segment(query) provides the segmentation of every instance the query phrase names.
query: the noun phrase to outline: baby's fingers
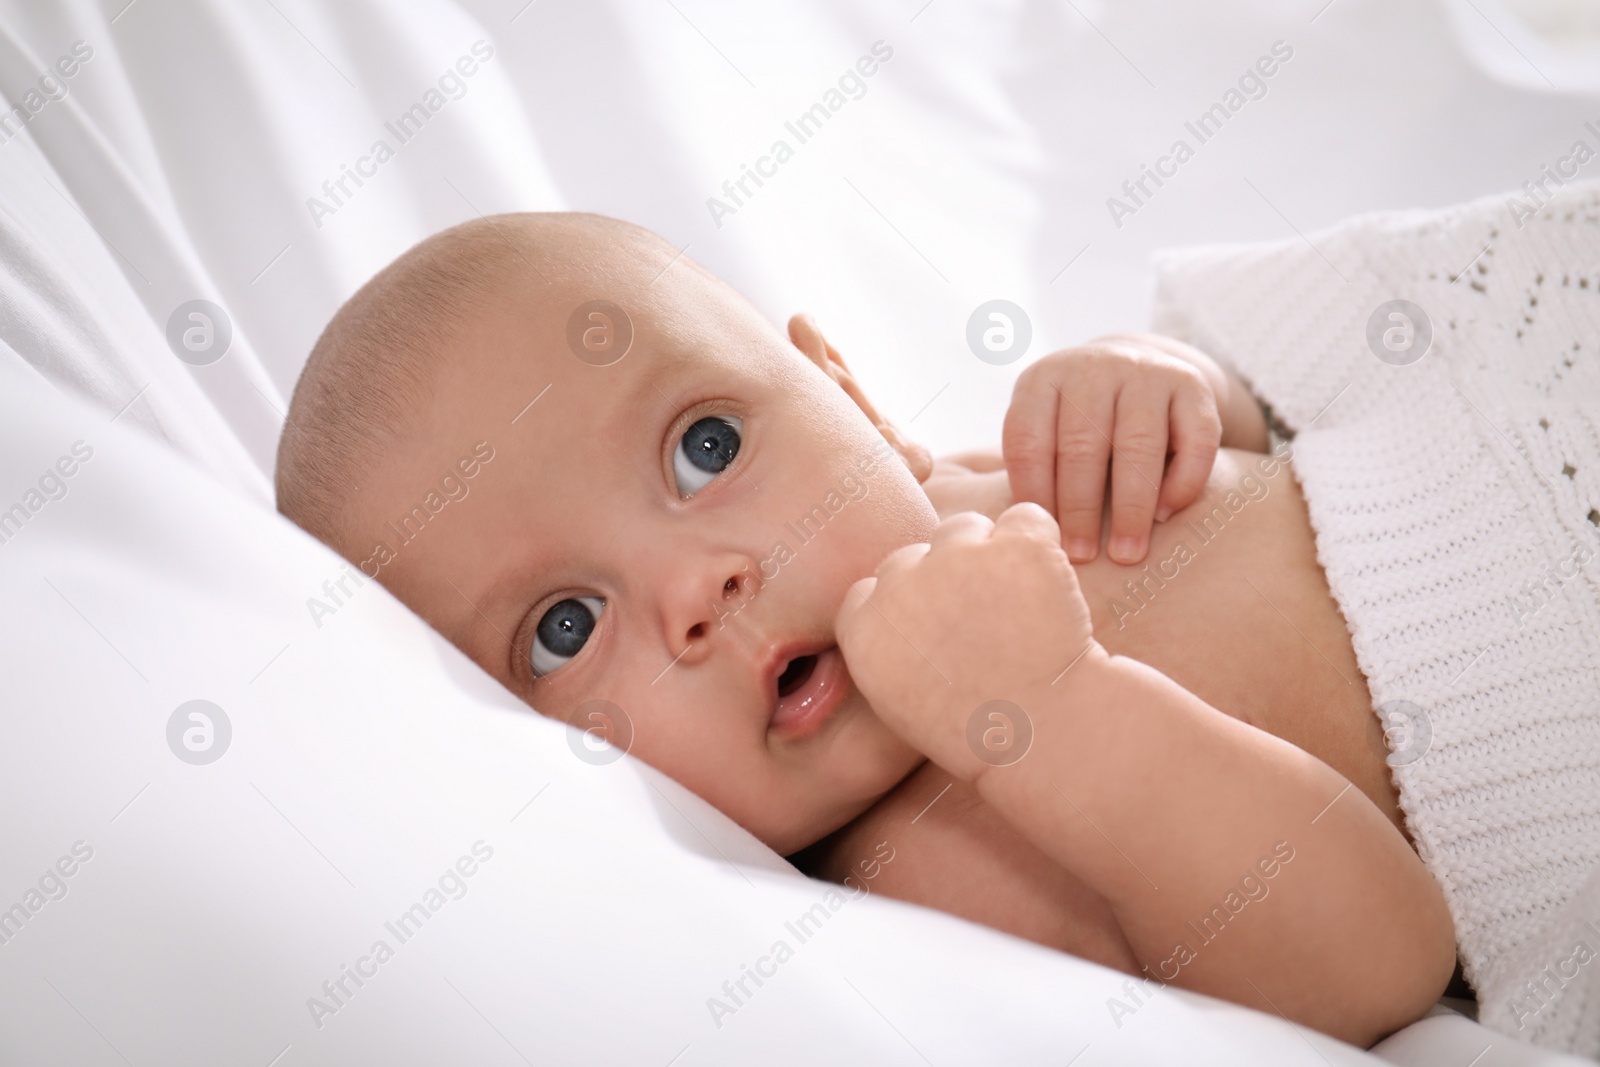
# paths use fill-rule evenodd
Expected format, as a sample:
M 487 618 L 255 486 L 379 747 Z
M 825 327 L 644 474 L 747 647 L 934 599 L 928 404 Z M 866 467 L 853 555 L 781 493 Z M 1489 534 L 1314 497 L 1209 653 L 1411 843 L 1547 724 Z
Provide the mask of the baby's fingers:
M 868 577 L 857 581 L 848 588 L 835 616 L 834 623 L 835 640 L 846 661 L 855 669 L 852 659 L 859 656 L 861 648 L 858 643 L 865 614 L 871 614 L 872 610 L 866 603 L 877 586 L 878 578 Z
M 1031 367 L 1019 377 L 1003 423 L 1002 448 L 1013 499 L 1031 501 L 1053 513 L 1055 509 L 1055 469 L 1057 433 L 1057 409 L 1060 404 L 1060 395 L 1052 379 Z
M 1006 508 L 992 525 L 991 539 L 1013 536 L 1020 536 L 1060 546 L 1060 526 L 1050 513 L 1032 502 L 1017 502 Z
M 1168 437 L 1168 405 L 1165 395 L 1129 384 L 1123 391 L 1118 402 L 1114 435 L 1115 453 L 1112 462 L 1112 513 L 1108 555 L 1117 563 L 1132 564 L 1143 559 L 1148 549 L 1148 538 L 1158 499 L 1165 466 Z
M 1099 389 L 1094 396 L 1079 395 L 1076 399 L 1064 393 L 1057 423 L 1058 437 L 1056 448 L 1056 513 L 1062 530 L 1064 546 L 1072 563 L 1091 561 L 1098 552 L 1101 530 L 1102 505 L 1105 497 L 1108 463 L 1112 450 L 1111 430 L 1116 401 L 1113 392 Z
M 1063 546 L 1074 563 L 1092 560 L 1098 551 L 1107 466 L 1111 448 L 1109 432 L 1115 402 L 1114 391 L 1082 381 L 1072 392 L 1065 392 L 1048 376 L 1038 375 L 1021 378 L 1003 427 L 1003 449 L 1014 501 L 1035 503 L 1059 519 Z
M 1173 458 L 1162 487 L 1156 517 L 1160 521 L 1197 500 L 1205 488 L 1218 450 L 1222 429 L 1214 398 L 1197 390 L 1191 396 L 1174 397 L 1171 423 Z

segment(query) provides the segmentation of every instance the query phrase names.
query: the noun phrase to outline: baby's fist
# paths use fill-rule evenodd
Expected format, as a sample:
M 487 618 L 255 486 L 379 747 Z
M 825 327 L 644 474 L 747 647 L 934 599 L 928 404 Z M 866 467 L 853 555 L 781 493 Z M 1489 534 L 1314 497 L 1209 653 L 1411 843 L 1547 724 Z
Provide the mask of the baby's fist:
M 904 546 L 885 557 L 874 577 L 860 580 L 848 591 L 835 620 L 835 635 L 855 683 L 890 728 L 952 774 L 971 781 L 988 766 L 1004 762 L 984 739 L 1026 725 L 992 718 L 978 709 L 994 700 L 1010 701 L 1028 717 L 1043 713 L 1065 695 L 1067 686 L 1052 686 L 1070 665 L 1076 672 L 1092 669 L 1106 654 L 1093 640 L 1090 614 L 1052 516 L 1037 504 L 1020 502 L 992 521 L 977 512 L 962 512 L 943 520 L 928 542 Z M 969 743 L 969 724 L 979 718 Z

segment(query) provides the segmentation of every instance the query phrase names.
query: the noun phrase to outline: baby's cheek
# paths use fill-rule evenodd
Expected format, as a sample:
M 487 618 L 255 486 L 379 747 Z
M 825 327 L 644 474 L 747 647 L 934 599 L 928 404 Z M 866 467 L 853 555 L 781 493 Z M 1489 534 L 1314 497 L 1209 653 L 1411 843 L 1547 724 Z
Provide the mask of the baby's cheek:
M 715 728 L 713 707 L 700 700 L 689 706 L 670 706 L 659 696 L 637 698 L 632 720 L 633 738 L 631 754 L 678 781 L 718 807 L 741 800 L 740 792 L 748 787 L 755 755 L 731 728 Z

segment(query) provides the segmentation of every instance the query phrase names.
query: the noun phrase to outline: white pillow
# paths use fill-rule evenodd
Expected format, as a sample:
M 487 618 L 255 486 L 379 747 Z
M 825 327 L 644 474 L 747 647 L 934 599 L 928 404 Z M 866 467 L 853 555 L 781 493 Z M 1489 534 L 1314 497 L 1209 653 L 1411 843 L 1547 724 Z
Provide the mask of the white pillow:
M 0 115 L 0 336 L 34 369 L 170 442 L 218 477 L 268 502 L 274 454 L 288 397 L 317 335 L 344 298 L 408 246 L 435 231 L 484 213 L 563 208 L 492 33 L 450 0 L 359 2 L 187 0 L 179 5 L 0 0 L 0 93 L 23 110 Z M 195 353 L 192 367 L 174 358 L 169 333 L 197 299 L 214 304 L 215 338 L 231 333 L 226 349 Z M 426 124 L 403 139 L 390 127 L 423 103 Z M 382 139 L 393 154 L 379 165 L 372 147 Z

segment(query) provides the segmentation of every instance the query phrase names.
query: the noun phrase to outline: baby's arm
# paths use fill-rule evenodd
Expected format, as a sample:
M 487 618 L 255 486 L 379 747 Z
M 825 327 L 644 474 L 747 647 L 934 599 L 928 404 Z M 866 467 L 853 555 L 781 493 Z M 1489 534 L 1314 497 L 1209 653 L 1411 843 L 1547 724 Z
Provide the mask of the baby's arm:
M 1440 891 L 1402 837 L 1362 793 L 1311 754 L 1217 711 L 1152 668 L 1105 652 L 1093 639 L 1089 616 L 1053 520 L 1036 505 L 1019 503 L 994 522 L 968 512 L 942 523 L 928 544 L 899 549 L 846 599 L 835 628 L 856 682 L 885 721 L 952 774 L 967 780 L 1016 830 L 1110 902 L 1129 943 L 1151 977 L 1286 1016 L 1362 1046 L 1419 1017 L 1443 990 L 1455 960 L 1452 929 Z M 1021 707 L 1012 726 L 1032 726 L 1031 747 L 1011 764 L 983 747 L 989 702 L 998 698 Z
M 1363 1047 L 1421 1016 L 1443 991 L 1455 961 L 1452 927 L 1440 891 L 1400 834 L 1359 789 L 1305 751 L 1216 710 L 1151 667 L 1095 648 L 1055 686 L 1041 688 L 1033 706 L 1034 750 L 1012 766 L 973 766 L 978 793 L 1029 840 L 1110 901 L 1128 942 L 1153 977 L 1300 1021 Z

